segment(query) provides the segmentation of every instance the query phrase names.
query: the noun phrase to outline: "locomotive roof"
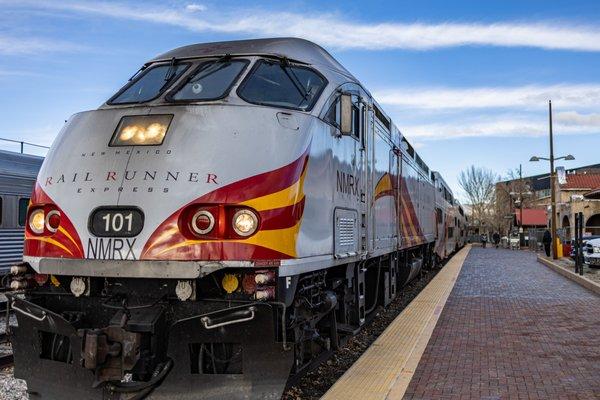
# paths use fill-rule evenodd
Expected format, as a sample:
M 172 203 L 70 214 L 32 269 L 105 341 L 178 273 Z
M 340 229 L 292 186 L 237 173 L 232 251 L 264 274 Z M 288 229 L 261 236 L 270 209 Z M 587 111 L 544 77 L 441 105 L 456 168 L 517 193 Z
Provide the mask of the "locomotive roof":
M 174 58 L 181 59 L 224 55 L 228 54 L 233 55 L 263 55 L 279 57 L 285 57 L 291 60 L 317 66 L 322 66 L 334 70 L 354 79 L 355 79 L 336 59 L 324 49 L 318 45 L 308 40 L 297 38 L 268 38 L 264 39 L 255 39 L 217 42 L 196 44 L 180 47 L 169 51 L 154 58 L 149 62 L 164 61 Z
M 441 182 L 452 195 L 453 193 L 449 186 L 443 178 L 440 172 L 436 171 L 433 171 L 433 172 L 436 176 L 436 180 Z

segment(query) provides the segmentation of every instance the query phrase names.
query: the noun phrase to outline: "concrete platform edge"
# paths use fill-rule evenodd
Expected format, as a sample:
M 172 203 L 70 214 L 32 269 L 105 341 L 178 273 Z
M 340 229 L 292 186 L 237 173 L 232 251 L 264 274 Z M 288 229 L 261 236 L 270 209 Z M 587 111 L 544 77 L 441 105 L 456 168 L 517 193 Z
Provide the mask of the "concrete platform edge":
M 442 311 L 459 275 L 465 260 L 472 246 L 468 245 L 449 260 L 454 266 L 446 265 L 440 272 L 402 312 L 396 318 L 365 353 L 354 364 L 329 390 L 320 400 L 340 399 L 351 400 L 355 399 L 366 400 L 392 400 L 401 399 L 406 391 L 434 330 Z M 387 365 L 387 371 L 378 371 L 378 375 L 386 375 L 390 377 L 371 388 L 373 381 L 359 389 L 355 387 L 353 391 L 350 387 L 356 385 L 355 379 L 363 377 L 369 378 L 371 372 L 367 370 L 360 373 L 361 367 L 366 358 L 370 357 L 372 352 L 378 352 L 378 348 L 385 347 L 386 338 L 401 319 L 413 319 L 417 316 L 421 321 L 420 326 L 415 326 L 411 333 L 406 332 L 410 337 L 405 337 L 402 360 L 393 367 Z M 443 286 L 441 295 L 433 302 L 426 300 L 434 286 L 439 286 Z M 419 316 L 415 314 L 415 309 L 420 309 Z M 372 388 L 369 394 L 364 391 Z
M 589 290 L 593 292 L 597 295 L 600 295 L 600 284 L 597 283 L 583 276 L 581 276 L 560 266 L 553 262 L 542 256 L 538 255 L 537 257 L 537 261 L 563 276 L 571 280 Z

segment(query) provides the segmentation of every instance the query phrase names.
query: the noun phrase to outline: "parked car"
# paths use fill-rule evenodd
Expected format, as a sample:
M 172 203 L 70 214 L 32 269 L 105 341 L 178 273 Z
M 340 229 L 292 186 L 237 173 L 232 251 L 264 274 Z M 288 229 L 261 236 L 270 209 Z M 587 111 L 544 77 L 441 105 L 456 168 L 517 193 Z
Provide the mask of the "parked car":
M 588 240 L 584 249 L 584 262 L 592 267 L 600 268 L 600 238 L 595 238 L 597 239 Z
M 587 236 L 582 238 L 582 246 L 584 250 L 584 254 L 586 250 L 586 243 L 590 240 L 596 239 L 600 239 L 600 235 L 593 235 L 591 236 Z M 572 239 L 570 243 L 571 243 L 570 250 L 570 256 L 574 261 L 575 257 L 575 247 L 574 245 L 575 239 Z

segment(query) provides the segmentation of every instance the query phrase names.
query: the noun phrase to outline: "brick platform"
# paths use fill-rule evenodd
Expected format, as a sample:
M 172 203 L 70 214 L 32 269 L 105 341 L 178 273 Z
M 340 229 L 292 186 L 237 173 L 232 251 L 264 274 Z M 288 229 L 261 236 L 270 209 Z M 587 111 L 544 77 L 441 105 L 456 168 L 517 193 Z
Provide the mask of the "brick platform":
M 458 279 L 403 399 L 600 399 L 600 297 L 561 276 L 536 262 L 536 256 L 531 252 L 473 248 L 467 258 Z

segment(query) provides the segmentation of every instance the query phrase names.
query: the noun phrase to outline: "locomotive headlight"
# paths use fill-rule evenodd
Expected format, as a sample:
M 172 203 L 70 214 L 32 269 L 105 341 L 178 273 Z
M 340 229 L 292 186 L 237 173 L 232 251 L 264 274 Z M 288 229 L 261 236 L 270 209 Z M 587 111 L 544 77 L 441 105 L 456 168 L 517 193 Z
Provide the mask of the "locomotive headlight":
M 113 135 L 110 146 L 152 145 L 158 145 L 162 144 L 167 132 L 172 119 L 174 115 L 144 115 L 142 116 L 126 116 L 122 117 Z
M 244 237 L 252 235 L 256 230 L 258 226 L 258 219 L 257 215 L 253 212 L 247 209 L 243 209 L 236 212 L 233 217 L 233 228 L 235 232 L 239 235 Z
M 32 232 L 37 234 L 41 234 L 44 232 L 45 220 L 44 209 L 38 209 L 33 211 L 30 215 L 29 220 L 29 226 Z
M 155 139 L 158 137 L 162 138 L 165 136 L 167 127 L 163 124 L 157 123 L 153 123 L 148 126 L 148 127 L 145 134 L 147 138 L 151 139 Z
M 126 126 L 122 131 L 119 136 L 119 140 L 123 141 L 127 141 L 133 138 L 137 133 L 140 128 L 138 126 L 132 125 L 134 126 Z

